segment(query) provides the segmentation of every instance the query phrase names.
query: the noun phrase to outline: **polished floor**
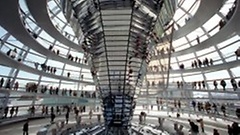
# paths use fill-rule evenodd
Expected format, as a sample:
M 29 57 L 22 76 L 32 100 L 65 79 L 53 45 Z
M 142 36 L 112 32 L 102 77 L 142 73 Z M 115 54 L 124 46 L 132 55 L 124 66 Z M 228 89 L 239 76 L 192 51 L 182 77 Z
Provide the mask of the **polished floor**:
M 173 127 L 173 123 L 178 123 L 183 125 L 184 129 L 183 130 L 185 134 L 188 134 L 189 126 L 188 121 L 186 120 L 190 119 L 196 123 L 196 119 L 203 118 L 205 123 L 205 133 L 199 133 L 202 135 L 208 135 L 212 134 L 212 130 L 215 128 L 218 129 L 219 133 L 222 135 L 226 135 L 227 133 L 227 124 L 231 124 L 231 122 L 226 121 L 219 119 L 215 120 L 204 116 L 201 116 L 191 115 L 190 118 L 188 114 L 182 114 L 180 118 L 176 118 L 176 113 L 171 114 L 173 113 L 167 114 L 166 112 L 150 111 L 146 114 L 150 117 L 147 117 L 146 123 L 150 123 L 158 126 L 158 122 L 157 117 L 163 117 L 167 118 L 163 125 L 166 130 L 170 132 L 174 132 Z M 9 125 L 1 126 L 0 129 L 0 134 L 3 135 L 19 135 L 22 131 L 22 127 L 24 123 L 25 122 L 17 122 L 19 123 L 14 123 Z M 45 118 L 47 119 L 39 119 L 30 121 L 29 126 L 29 135 L 36 135 L 37 131 L 42 128 L 46 125 L 50 123 L 50 118 Z M 87 123 L 91 122 L 93 123 L 97 122 L 97 120 L 95 116 L 90 122 L 89 117 L 83 117 L 82 120 L 83 123 Z M 134 117 L 133 122 L 138 122 L 138 118 L 137 114 L 139 114 L 141 110 L 138 110 L 134 112 L 136 115 Z M 70 119 L 69 124 L 74 123 L 75 123 L 74 115 L 70 115 Z M 55 121 L 64 120 L 64 116 L 60 116 L 55 119 Z M 172 115 L 169 118 L 168 115 Z

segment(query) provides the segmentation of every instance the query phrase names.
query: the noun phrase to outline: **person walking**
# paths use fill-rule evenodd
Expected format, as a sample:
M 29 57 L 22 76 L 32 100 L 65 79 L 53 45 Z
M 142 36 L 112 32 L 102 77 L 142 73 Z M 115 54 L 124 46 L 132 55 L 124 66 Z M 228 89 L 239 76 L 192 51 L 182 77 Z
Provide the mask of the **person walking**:
M 204 124 L 203 119 L 200 119 L 196 121 L 199 123 L 203 133 L 204 133 Z
M 1 78 L 0 83 L 0 88 L 2 88 L 4 83 L 4 78 Z
M 29 125 L 28 119 L 25 124 L 23 126 L 23 135 L 28 135 Z
M 66 124 L 68 124 L 69 116 L 69 111 L 67 111 L 66 116 L 65 114 Z
M 15 110 L 14 111 L 14 107 L 13 106 L 10 110 L 10 117 L 11 119 L 13 115 Z
M 93 114 L 92 109 L 89 111 L 89 119 L 91 120 Z
M 54 112 L 51 112 L 51 119 L 50 123 L 53 124 L 54 122 L 55 116 Z
M 17 106 L 15 110 L 15 116 L 17 116 L 19 107 Z

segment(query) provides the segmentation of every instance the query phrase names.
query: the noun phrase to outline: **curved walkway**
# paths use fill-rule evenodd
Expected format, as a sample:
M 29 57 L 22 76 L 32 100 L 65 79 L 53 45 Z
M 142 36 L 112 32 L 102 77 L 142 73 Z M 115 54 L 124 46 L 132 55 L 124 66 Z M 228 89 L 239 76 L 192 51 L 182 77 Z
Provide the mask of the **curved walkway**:
M 89 82 L 73 79 L 66 77 L 56 75 L 47 73 L 33 68 L 25 65 L 25 64 L 22 63 L 12 59 L 6 55 L 1 52 L 0 54 L 0 58 L 1 58 L 0 64 L 4 65 L 25 71 L 35 74 L 40 75 L 47 77 L 58 79 L 64 80 L 68 81 L 77 82 L 87 85 L 94 85 L 94 83 L 93 82 Z
M 12 35 L 21 42 L 37 52 L 38 52 L 43 55 L 44 55 L 50 59 L 51 59 L 65 63 L 71 65 L 84 68 L 89 69 L 89 66 L 87 65 L 81 64 L 71 61 L 66 58 L 61 57 L 49 50 L 45 48 L 32 37 L 26 29 L 25 29 L 19 14 L 18 7 L 18 1 L 16 0 L 11 1 L 7 0 L 4 0 L 0 1 L 0 6 L 1 10 L 0 14 L 0 18 L 4 18 L 5 19 L 0 19 L 0 25 L 4 28 Z
M 228 62 L 216 65 L 214 65 L 207 67 L 196 68 L 190 69 L 182 69 L 174 70 L 170 70 L 169 69 L 170 73 L 174 74 L 187 73 L 202 72 L 201 71 L 205 73 L 208 73 L 209 72 L 222 70 L 235 67 L 240 66 L 240 62 L 239 60 L 235 60 L 235 61 Z M 156 74 L 154 75 L 161 74 L 166 74 L 167 72 L 168 71 L 158 72 L 153 72 L 149 71 L 148 70 L 147 75 L 151 75 Z
M 217 13 L 224 3 L 225 0 L 201 0 L 200 5 L 196 13 L 187 23 L 187 24 L 182 27 L 178 30 L 174 32 L 173 37 L 173 39 L 177 39 L 182 37 L 188 34 L 204 24 L 206 22 L 214 15 Z
M 92 98 L 88 98 L 76 96 L 64 96 L 53 94 L 52 95 L 48 94 L 37 93 L 31 92 L 21 91 L 9 90 L 8 88 L 8 90 L 0 88 L 1 92 L 0 93 L 5 93 L 5 94 L 7 93 L 20 96 L 20 95 L 29 96 L 35 96 L 43 98 L 58 98 L 67 99 L 65 98 L 74 99 L 84 99 L 85 101 L 87 100 L 88 102 L 81 103 L 83 104 L 90 105 L 88 104 L 93 103 L 98 99 Z M 79 90 L 78 92 L 80 92 Z
M 55 27 L 52 23 L 52 21 L 51 21 L 48 13 L 47 4 L 48 1 L 44 0 L 39 0 L 35 1 L 31 0 L 26 0 L 26 3 L 29 9 L 29 10 L 33 17 L 36 21 L 39 26 L 43 29 L 50 35 L 57 40 L 65 45 L 78 51 L 83 52 L 82 47 L 79 45 L 71 41 L 61 34 Z
M 148 113 L 146 109 L 145 112 L 147 112 L 147 117 L 146 122 L 149 123 L 153 124 L 158 125 L 158 117 L 162 117 L 163 116 L 166 120 L 164 121 L 163 128 L 170 132 L 172 131 L 173 133 L 174 129 L 174 123 L 177 123 L 184 126 L 183 132 L 187 134 L 189 129 L 190 128 L 187 119 L 192 119 L 197 125 L 196 119 L 203 118 L 204 120 L 205 126 L 205 130 L 206 134 L 211 134 L 213 129 L 214 128 L 218 129 L 221 134 L 227 134 L 227 124 L 231 124 L 231 122 L 222 120 L 220 119 L 216 121 L 213 120 L 206 117 L 197 117 L 196 115 L 189 117 L 188 115 L 184 114 L 179 118 L 175 118 L 175 113 L 170 115 L 172 115 L 172 117 L 168 117 L 168 115 L 166 112 L 150 111 Z M 25 122 L 21 122 L 17 123 L 17 122 L 11 125 L 7 125 L 0 127 L 0 133 L 3 134 L 19 135 L 19 132 L 22 132 L 22 127 L 24 123 Z M 51 120 L 49 118 L 45 119 L 31 120 L 29 123 L 30 135 L 33 135 L 37 133 L 40 129 L 44 128 L 44 126 L 46 126 L 41 124 L 44 123 L 48 124 Z M 138 115 L 141 111 L 136 111 L 133 118 L 132 122 L 138 123 L 139 120 Z M 84 113 L 82 118 L 82 122 L 85 123 L 90 123 L 88 116 L 87 117 L 88 113 Z M 75 123 L 75 119 L 74 115 L 70 115 L 69 124 L 70 125 L 74 124 Z M 97 118 L 95 112 L 91 121 L 92 123 L 96 123 L 97 122 Z M 60 116 L 55 119 L 55 121 L 65 121 L 65 120 L 64 116 Z M 15 129 L 13 131 L 13 127 L 14 125 Z M 103 122 L 103 117 L 102 120 Z
M 188 54 L 193 52 L 195 51 L 199 51 L 210 47 L 214 45 L 216 45 L 226 40 L 235 35 L 240 33 L 240 24 L 239 26 L 240 20 L 240 7 L 239 2 L 237 2 L 237 6 L 236 11 L 235 11 L 233 16 L 232 17 L 222 29 L 217 33 L 208 39 L 202 42 L 201 43 L 189 48 L 179 51 L 175 52 L 171 54 L 171 57 L 175 57 Z M 161 58 L 168 58 L 168 54 L 165 54 L 161 56 L 153 56 L 152 60 L 155 60 Z
M 210 0 L 212 1 L 206 0 L 201 0 L 200 5 L 197 11 L 193 17 L 182 27 L 181 27 L 176 31 L 174 31 L 173 36 L 173 40 L 177 40 L 177 39 L 182 37 L 188 34 L 204 24 L 207 21 L 215 14 L 217 13 L 222 6 L 223 5 L 225 0 Z M 163 37 L 164 40 L 169 39 L 171 35 L 167 35 L 166 37 Z M 207 8 L 210 7 L 212 8 Z

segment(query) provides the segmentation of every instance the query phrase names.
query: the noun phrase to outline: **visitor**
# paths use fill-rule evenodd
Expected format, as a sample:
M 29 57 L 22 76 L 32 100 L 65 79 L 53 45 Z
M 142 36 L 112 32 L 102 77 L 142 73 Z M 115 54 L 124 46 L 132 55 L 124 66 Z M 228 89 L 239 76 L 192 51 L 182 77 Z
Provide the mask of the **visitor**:
M 29 125 L 28 119 L 25 124 L 23 126 L 23 135 L 28 135 Z
M 7 56 L 10 56 L 12 50 L 10 48 L 6 53 Z
M 177 81 L 177 86 L 178 90 L 180 87 L 180 83 L 181 82 Z
M 42 109 L 42 115 L 46 114 L 45 113 L 45 106 L 43 104 Z
M 236 59 L 237 61 L 239 56 L 240 58 L 240 48 L 239 48 L 235 51 Z
M 217 106 L 214 102 L 212 106 L 212 107 L 214 111 L 214 114 L 218 114 L 218 111 Z
M 213 129 L 213 135 L 220 135 L 217 129 Z
M 231 126 L 229 125 L 227 125 L 228 130 L 228 134 L 231 135 L 233 135 L 233 130 Z
M 204 124 L 203 119 L 196 120 L 198 121 L 196 122 L 200 123 L 200 127 L 201 127 L 203 134 L 204 132 Z
M 2 88 L 4 83 L 4 78 L 1 78 L 0 83 L 0 88 Z
M 67 77 L 70 77 L 70 72 L 68 72 L 67 75 Z
M 17 116 L 19 107 L 17 106 L 15 110 L 15 116 Z
M 45 109 L 45 115 L 48 115 L 48 106 L 46 106 Z
M 201 82 L 199 80 L 198 84 L 198 88 L 201 89 Z
M 213 60 L 211 59 L 209 60 L 211 67 L 213 64 Z
M 17 91 L 19 87 L 19 84 L 17 80 L 14 85 L 14 90 Z
M 92 109 L 90 109 L 89 114 L 89 119 L 91 120 L 92 119 L 92 115 L 93 115 Z
M 13 115 L 15 110 L 14 111 L 14 107 L 13 106 L 10 110 L 10 117 L 11 119 Z
M 222 81 L 221 79 L 220 84 L 223 88 L 224 92 L 226 89 L 226 83 L 223 79 Z
M 231 79 L 230 81 L 232 85 L 234 91 L 236 91 L 237 87 L 237 83 L 235 79 Z
M 56 109 L 57 115 L 61 115 L 61 112 L 59 106 L 57 106 Z
M 196 110 L 196 102 L 194 101 L 192 101 L 192 105 L 195 112 Z
M 239 128 L 238 123 L 234 122 L 233 121 L 232 127 L 232 131 L 233 135 L 239 135 L 240 131 L 240 126 Z
M 17 49 L 16 48 L 12 51 L 11 52 L 10 57 L 13 59 L 15 59 L 17 53 Z
M 207 88 L 206 87 L 205 82 L 203 79 L 202 84 L 203 89 Z
M 4 118 L 7 118 L 8 113 L 9 109 L 9 107 L 7 105 L 4 110 Z
M 11 89 L 11 79 L 8 79 L 6 85 L 6 87 L 4 88 Z
M 54 122 L 55 116 L 54 112 L 51 112 L 51 119 L 50 123 L 53 124 Z
M 218 84 L 216 80 L 213 81 L 214 89 L 217 90 L 217 88 Z
M 200 44 L 200 40 L 198 35 L 196 38 L 197 43 Z
M 76 115 L 75 116 L 76 124 L 79 126 L 81 123 L 81 116 L 79 115 L 79 111 L 78 109 L 75 113 Z
M 236 111 L 236 115 L 240 120 L 240 108 L 237 108 Z
M 189 124 L 191 128 L 190 130 L 192 134 L 193 135 L 197 135 L 199 132 L 198 126 L 193 122 L 189 119 L 188 120 Z
M 226 108 L 224 104 L 222 104 L 221 109 L 222 111 L 224 116 L 226 117 Z
M 69 117 L 69 113 L 70 113 L 68 109 L 67 112 L 65 116 L 66 122 L 67 125 L 68 123 Z

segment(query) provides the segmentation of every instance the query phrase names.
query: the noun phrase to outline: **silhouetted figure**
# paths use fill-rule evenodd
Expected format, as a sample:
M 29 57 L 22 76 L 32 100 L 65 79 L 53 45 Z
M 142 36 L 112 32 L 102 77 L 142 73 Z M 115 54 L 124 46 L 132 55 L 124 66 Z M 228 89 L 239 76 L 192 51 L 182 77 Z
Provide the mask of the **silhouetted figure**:
M 198 60 L 198 66 L 201 67 L 202 66 L 202 62 L 199 58 Z
M 55 116 L 54 112 L 51 112 L 51 122 L 49 123 L 53 124 L 54 122 Z
M 68 72 L 67 75 L 67 77 L 70 77 L 70 72 Z
M 198 88 L 201 89 L 201 82 L 199 80 L 198 84 Z
M 48 115 L 48 106 L 46 106 L 45 109 L 45 114 Z
M 11 79 L 8 79 L 6 84 L 6 88 L 9 89 L 11 88 Z
M 68 124 L 69 116 L 69 110 L 68 110 L 65 116 L 66 122 L 66 124 Z
M 15 82 L 14 86 L 14 90 L 16 90 L 17 91 L 19 87 L 19 83 L 18 82 L 19 81 Z
M 204 132 L 204 124 L 203 119 L 200 119 L 196 121 L 200 123 L 200 127 L 201 127 L 203 134 Z
M 217 89 L 218 84 L 216 80 L 215 81 L 214 79 L 213 84 L 215 88 L 213 89 Z
M 214 102 L 212 106 L 215 114 L 217 113 L 218 115 L 218 111 L 217 106 Z
M 7 118 L 8 113 L 9 109 L 9 107 L 7 105 L 4 110 L 4 118 Z
M 226 90 L 226 82 L 223 80 L 221 80 L 220 84 L 223 88 L 223 90 Z
M 15 110 L 15 116 L 19 115 L 18 114 L 18 111 L 19 107 L 17 106 Z
M 236 91 L 237 87 L 237 83 L 235 79 L 231 79 L 230 81 L 232 85 L 234 91 Z
M 228 134 L 231 135 L 233 135 L 233 130 L 231 126 L 229 125 L 227 125 L 228 130 Z
M 204 79 L 202 82 L 203 89 L 207 88 L 206 87 Z
M 213 60 L 211 59 L 209 60 L 211 67 L 213 64 Z
M 17 54 L 17 49 L 16 48 L 12 51 L 11 52 L 10 56 L 12 59 L 16 59 L 15 58 Z
M 239 135 L 240 131 L 240 126 L 239 128 L 238 123 L 234 122 L 233 121 L 232 127 L 232 131 L 233 135 Z
M 188 120 L 189 124 L 191 128 L 190 131 L 191 129 L 192 134 L 198 134 L 199 133 L 199 129 L 197 125 L 193 122 L 190 120 Z
M 11 56 L 10 55 L 12 51 L 13 50 L 9 49 L 6 54 L 7 56 Z
M 177 88 L 180 88 L 180 83 L 181 82 L 177 81 Z
M 192 101 L 192 105 L 195 112 L 196 110 L 196 102 L 194 101 Z
M 10 110 L 10 117 L 11 119 L 13 115 L 15 110 L 14 111 L 14 107 L 13 106 Z
M 226 116 L 226 108 L 224 104 L 222 104 L 221 108 L 221 112 L 222 111 L 224 116 Z
M 200 40 L 198 35 L 196 38 L 197 43 L 200 44 Z
M 240 108 L 237 108 L 236 111 L 236 115 L 240 120 Z
M 1 78 L 0 83 L 0 88 L 2 88 L 4 83 L 4 78 Z
M 23 135 L 28 135 L 29 126 L 29 122 L 27 120 L 26 122 L 23 126 Z
M 213 135 L 220 135 L 217 129 L 213 129 Z

